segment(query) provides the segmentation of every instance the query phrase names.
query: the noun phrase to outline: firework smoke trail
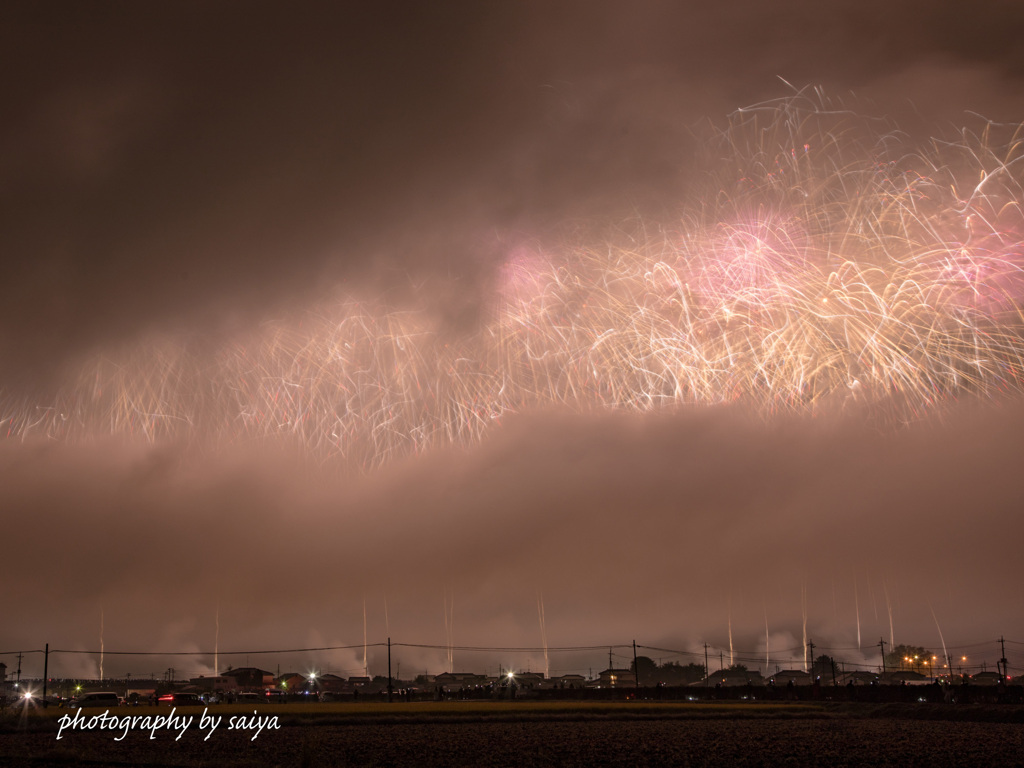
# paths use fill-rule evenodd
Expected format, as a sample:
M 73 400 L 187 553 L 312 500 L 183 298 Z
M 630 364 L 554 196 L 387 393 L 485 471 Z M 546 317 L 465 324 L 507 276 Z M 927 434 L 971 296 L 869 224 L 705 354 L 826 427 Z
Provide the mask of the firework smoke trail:
M 368 469 L 438 446 L 472 444 L 504 413 L 554 404 L 584 411 L 600 408 L 640 411 L 738 401 L 763 415 L 857 409 L 889 426 L 918 420 L 967 395 L 987 398 L 1024 393 L 1024 141 L 1018 128 L 989 124 L 918 151 L 893 127 L 802 94 L 739 111 L 706 138 L 709 166 L 702 185 L 680 201 L 680 217 L 666 225 L 622 226 L 616 234 L 510 255 L 491 314 L 476 330 L 459 335 L 443 332 L 430 312 L 352 296 L 294 318 L 269 322 L 210 357 L 181 342 L 145 340 L 133 353 L 95 360 L 47 403 L 0 391 L 0 423 L 11 438 L 40 436 L 71 441 L 109 432 L 152 441 L 171 438 L 232 444 L 245 439 L 294 441 L 317 458 L 342 457 L 353 466 Z
M 538 590 L 538 612 L 541 635 L 544 652 L 545 666 L 545 678 L 550 677 L 550 670 L 548 646 L 543 598 L 542 592 Z
M 857 636 L 858 649 L 860 649 L 862 645 L 861 634 L 861 627 L 859 607 L 859 598 L 856 575 L 855 573 L 854 578 L 855 605 Z
M 766 677 L 770 674 L 770 636 L 767 616 L 766 605 L 763 604 L 765 625 L 766 641 L 765 672 Z
M 444 594 L 444 612 L 446 635 L 447 653 L 448 669 L 449 673 L 454 673 L 454 633 L 453 629 L 454 617 L 454 594 L 449 598 L 447 589 Z
M 219 676 L 219 663 L 218 659 L 219 651 L 219 603 L 217 604 L 215 615 L 215 642 L 214 665 L 214 674 Z
M 890 648 L 894 648 L 894 630 L 893 613 L 889 593 L 887 588 L 887 584 L 883 580 L 883 589 L 885 597 L 890 626 Z
M 734 666 L 734 652 L 732 631 L 731 612 L 731 595 L 728 602 L 728 634 L 730 653 L 730 667 Z
M 807 593 L 806 582 L 801 587 L 802 628 L 804 667 L 805 671 L 809 671 L 808 651 L 808 647 L 809 640 L 807 632 L 807 622 L 808 618 L 807 607 Z
M 878 622 L 878 610 L 876 597 L 874 592 L 871 587 L 870 572 L 866 572 L 866 578 L 869 595 L 872 604 L 874 615 L 875 621 Z
M 951 660 L 946 647 L 942 631 L 933 608 L 929 601 L 928 605 L 933 617 L 940 639 L 943 649 L 944 658 L 946 661 L 947 665 L 950 665 Z M 950 676 L 952 673 L 952 667 L 949 666 Z M 937 670 L 935 674 L 937 677 Z

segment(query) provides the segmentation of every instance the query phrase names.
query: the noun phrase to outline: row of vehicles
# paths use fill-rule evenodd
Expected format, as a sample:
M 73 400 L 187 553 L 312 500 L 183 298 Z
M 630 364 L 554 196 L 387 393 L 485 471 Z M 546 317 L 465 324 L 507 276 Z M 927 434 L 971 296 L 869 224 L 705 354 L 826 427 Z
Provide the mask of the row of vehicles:
M 153 699 L 138 698 L 128 701 L 113 692 L 91 692 L 82 694 L 67 701 L 63 705 L 72 708 L 103 707 L 115 707 L 129 705 L 154 704 L 172 706 L 195 706 L 221 703 L 226 700 L 215 694 L 198 694 L 190 692 L 175 692 L 163 694 Z M 234 703 L 246 703 L 259 704 L 268 702 L 283 703 L 286 699 L 282 691 L 270 690 L 263 693 L 245 692 L 233 694 L 229 699 Z
M 262 692 L 234 692 L 226 695 L 214 693 L 172 692 L 154 696 L 139 695 L 134 691 L 126 698 L 113 691 L 97 691 L 80 693 L 70 698 L 62 698 L 56 695 L 47 696 L 45 702 L 38 693 L 28 690 L 20 692 L 15 696 L 4 696 L 0 691 L 0 705 L 11 704 L 42 706 L 55 706 L 71 708 L 116 708 L 121 706 L 160 705 L 181 707 L 186 706 L 198 706 L 225 703 L 232 703 L 256 705 L 270 703 L 285 703 L 288 698 L 283 691 L 270 689 Z

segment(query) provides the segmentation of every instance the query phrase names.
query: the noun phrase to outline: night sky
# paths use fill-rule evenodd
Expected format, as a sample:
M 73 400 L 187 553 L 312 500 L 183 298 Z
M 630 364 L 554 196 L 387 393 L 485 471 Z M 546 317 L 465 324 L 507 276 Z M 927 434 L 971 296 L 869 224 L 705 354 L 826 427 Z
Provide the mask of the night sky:
M 1024 121 L 1024 10 L 1015 2 L 742 2 L 305 4 L 299 9 L 266 3 L 6 3 L 0 15 L 4 118 L 0 125 L 0 534 L 5 576 L 0 652 L 42 648 L 172 652 L 360 645 L 352 650 L 284 657 L 283 662 L 361 672 L 365 611 L 368 642 L 540 648 L 539 599 L 551 648 L 637 643 L 692 652 L 703 645 L 764 658 L 801 658 L 805 633 L 842 660 L 876 664 L 878 638 L 940 650 L 942 642 L 995 662 L 998 636 L 1024 643 L 1020 466 L 1024 412 L 1019 370 L 1003 383 L 897 408 L 876 400 L 861 407 L 763 408 L 740 392 L 675 407 L 604 407 L 559 391 L 492 413 L 454 387 L 431 389 L 432 408 L 472 413 L 490 425 L 452 439 L 422 440 L 387 420 L 365 427 L 369 445 L 386 425 L 401 448 L 346 462 L 344 435 L 331 453 L 298 427 L 253 435 L 215 393 L 241 391 L 236 372 L 276 343 L 307 365 L 320 356 L 319 334 L 339 317 L 368 317 L 364 354 L 390 376 L 371 339 L 412 316 L 432 341 L 425 357 L 456 366 L 483 346 L 501 303 L 538 264 L 585 252 L 589 269 L 615 249 L 683 242 L 693 226 L 719 233 L 725 178 L 741 164 L 714 141 L 742 107 L 829 104 L 836 145 L 848 146 L 839 173 L 880 162 L 881 146 L 927 147 L 954 166 L 964 158 L 929 141 L 966 142 L 961 127 Z M 1014 271 L 1000 288 L 1000 308 L 1024 306 L 1021 198 L 1012 198 L 990 218 Z M 456 668 L 544 667 L 543 653 L 456 654 Z M 352 420 L 381 418 L 355 408 L 378 383 L 354 374 L 343 383 Z M 105 674 L 142 674 L 168 663 L 107 654 Z M 551 673 L 603 668 L 608 657 L 551 654 Z M 444 649 L 405 649 L 409 667 L 440 673 L 447 663 Z M 63 655 L 57 674 L 96 675 L 98 657 Z M 212 672 L 212 658 L 174 661 L 183 673 Z M 133 413 L 128 401 L 141 391 L 160 413 Z M 1011 670 L 1024 668 L 1024 645 L 1008 646 Z M 1006 335 L 1024 349 L 1019 314 Z M 371 673 L 382 671 L 382 651 L 370 649 Z

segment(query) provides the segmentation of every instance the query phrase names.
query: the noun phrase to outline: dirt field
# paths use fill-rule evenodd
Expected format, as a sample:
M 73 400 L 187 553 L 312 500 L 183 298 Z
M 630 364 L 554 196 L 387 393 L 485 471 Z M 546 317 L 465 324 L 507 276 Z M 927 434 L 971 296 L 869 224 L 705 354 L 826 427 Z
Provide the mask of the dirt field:
M 794 706 L 593 705 L 584 707 L 547 707 L 504 705 L 453 706 L 441 704 L 408 708 L 355 708 L 343 705 L 313 713 L 274 707 L 259 712 L 266 717 L 277 716 L 279 728 L 266 728 L 252 741 L 253 730 L 227 730 L 229 708 L 215 710 L 226 719 L 207 741 L 198 723 L 202 709 L 187 710 L 197 718 L 180 740 L 164 729 L 151 741 L 149 731 L 133 730 L 121 741 L 114 741 L 121 732 L 68 730 L 56 741 L 58 719 L 51 713 L 18 721 L 6 720 L 0 736 L 0 766 L 45 765 L 130 766 L 473 766 L 929 766 L 1024 766 L 1024 713 L 1019 710 L 953 710 L 930 706 L 879 709 Z

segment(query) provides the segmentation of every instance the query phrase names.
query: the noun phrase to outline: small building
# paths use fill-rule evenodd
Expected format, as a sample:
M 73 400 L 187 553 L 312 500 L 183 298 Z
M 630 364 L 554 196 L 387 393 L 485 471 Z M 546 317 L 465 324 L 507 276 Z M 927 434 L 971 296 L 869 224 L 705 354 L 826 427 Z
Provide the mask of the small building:
M 813 680 L 809 672 L 801 670 L 781 670 L 773 674 L 768 681 L 776 686 L 786 686 L 791 683 L 794 685 L 811 685 Z
M 451 691 L 463 688 L 468 688 L 487 685 L 490 681 L 487 676 L 469 672 L 449 672 L 439 674 L 434 677 L 434 684 L 439 687 Z
M 569 689 L 576 689 L 583 688 L 587 681 L 583 675 L 575 674 L 567 674 L 550 678 L 549 681 L 553 687 Z
M 202 691 L 213 691 L 217 692 L 234 690 L 238 687 L 236 678 L 224 675 L 204 676 L 200 676 L 189 680 L 190 685 L 194 686 Z
M 710 675 L 707 680 L 707 684 L 711 686 L 733 687 L 754 686 L 764 686 L 766 682 L 759 670 L 750 670 L 724 669 Z M 700 681 L 702 684 L 706 681 Z
M 326 673 L 321 675 L 316 676 L 307 687 L 308 690 L 319 690 L 329 692 L 338 693 L 351 690 L 351 687 L 346 679 L 332 673 Z
M 632 670 L 628 669 L 620 669 L 610 668 L 600 672 L 597 683 L 598 687 L 621 688 L 636 688 L 636 676 Z
M 222 677 L 230 678 L 235 681 L 235 688 L 242 690 L 251 690 L 249 691 L 261 690 L 274 685 L 274 675 L 270 672 L 256 668 L 246 667 L 235 669 L 229 669 L 221 674 Z
M 513 678 L 517 684 L 522 688 L 537 688 L 544 687 L 546 680 L 542 674 L 530 672 L 513 673 Z
M 892 685 L 922 685 L 930 683 L 931 679 L 923 674 L 908 670 L 900 670 L 902 671 L 889 672 L 882 676 L 882 682 Z
M 310 681 L 308 676 L 295 672 L 289 672 L 278 676 L 275 680 L 275 688 L 290 693 L 299 693 L 307 690 Z
M 856 670 L 854 671 L 840 673 L 837 677 L 838 684 L 843 685 L 851 684 L 856 685 L 869 685 L 879 683 L 879 673 L 862 670 Z

